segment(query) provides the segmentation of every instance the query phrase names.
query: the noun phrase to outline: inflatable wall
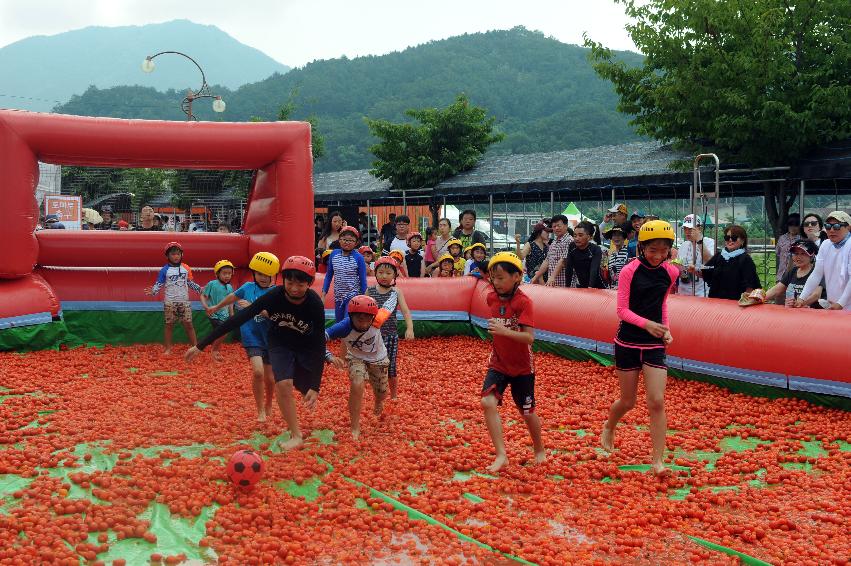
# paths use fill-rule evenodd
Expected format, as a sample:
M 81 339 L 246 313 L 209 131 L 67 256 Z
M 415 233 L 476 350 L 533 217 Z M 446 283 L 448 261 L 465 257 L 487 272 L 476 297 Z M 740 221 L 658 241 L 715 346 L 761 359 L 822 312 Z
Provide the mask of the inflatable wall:
M 64 290 L 85 288 L 109 272 L 108 278 L 120 277 L 112 268 L 153 268 L 164 265 L 163 247 L 169 240 L 178 240 L 187 250 L 186 262 L 196 266 L 212 266 L 214 262 L 225 257 L 243 268 L 256 250 L 269 250 L 282 257 L 294 254 L 313 255 L 312 208 L 313 204 L 310 124 L 297 122 L 249 123 L 178 122 L 93 118 L 0 109 L 0 208 L 12 212 L 0 226 L 0 239 L 5 245 L 4 261 L 0 263 L 0 329 L 52 321 L 59 315 L 60 304 L 51 281 L 60 276 Z M 257 169 L 244 222 L 244 235 L 181 233 L 123 233 L 111 232 L 35 231 L 39 215 L 35 198 L 39 160 L 60 165 L 205 169 Z M 135 290 L 149 285 L 149 278 L 133 277 L 133 271 L 122 272 L 121 279 L 133 279 L 132 287 L 105 289 L 96 284 L 97 291 L 138 301 Z
M 162 330 L 161 302 L 143 294 L 164 262 L 163 248 L 168 241 L 177 240 L 185 247 L 184 261 L 194 268 L 196 282 L 203 285 L 213 277 L 211 266 L 224 257 L 237 265 L 234 286 L 247 279 L 246 264 L 255 251 L 268 250 L 283 258 L 293 254 L 313 255 L 313 201 L 309 123 L 256 123 L 171 122 L 78 117 L 0 110 L 0 206 L 11 213 L 0 226 L 0 239 L 4 244 L 4 261 L 0 262 L 0 331 L 49 322 L 65 311 L 68 330 L 89 333 L 97 326 L 103 343 L 155 341 Z M 34 195 L 38 174 L 37 160 L 50 163 L 110 167 L 146 167 L 210 169 L 256 169 L 242 235 L 198 233 L 34 231 L 39 216 Z M 848 315 L 765 306 L 741 309 L 734 302 L 673 296 L 668 307 L 675 341 L 668 351 L 671 372 L 729 379 L 781 388 L 851 397 L 851 373 L 847 368 Z M 610 358 L 617 323 L 614 291 L 523 287 L 535 303 L 537 344 L 604 362 Z M 429 324 L 432 333 L 483 332 L 488 316 L 485 299 L 489 286 L 471 277 L 448 280 L 400 279 L 415 321 Z

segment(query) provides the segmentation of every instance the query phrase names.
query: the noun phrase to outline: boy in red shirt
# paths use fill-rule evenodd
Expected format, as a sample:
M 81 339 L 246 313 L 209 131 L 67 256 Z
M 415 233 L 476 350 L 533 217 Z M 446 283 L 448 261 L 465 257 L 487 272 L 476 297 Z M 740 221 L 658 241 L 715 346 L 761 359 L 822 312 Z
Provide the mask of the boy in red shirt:
M 534 375 L 531 347 L 534 337 L 533 305 L 531 301 L 519 288 L 523 272 L 521 259 L 511 252 L 500 252 L 489 261 L 488 269 L 493 290 L 486 297 L 491 316 L 488 322 L 488 330 L 493 337 L 493 345 L 488 369 L 482 389 L 481 400 L 487 427 L 496 452 L 496 458 L 488 468 L 489 473 L 497 472 L 508 463 L 503 436 L 502 424 L 498 409 L 506 388 L 510 385 L 512 397 L 525 422 L 531 436 L 536 463 L 544 462 L 546 455 L 542 439 L 540 418 L 535 414 Z

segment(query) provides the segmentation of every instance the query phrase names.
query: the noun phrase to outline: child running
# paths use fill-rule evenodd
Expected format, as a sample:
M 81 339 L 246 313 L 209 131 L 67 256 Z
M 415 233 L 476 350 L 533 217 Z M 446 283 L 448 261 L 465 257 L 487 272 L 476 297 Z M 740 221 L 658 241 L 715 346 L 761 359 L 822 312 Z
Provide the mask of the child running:
M 664 400 L 667 372 L 665 347 L 673 342 L 668 324 L 667 297 L 675 288 L 679 271 L 667 261 L 675 240 L 673 228 L 666 221 L 654 220 L 641 225 L 638 238 L 637 258 L 629 262 L 620 272 L 618 284 L 617 315 L 621 320 L 614 344 L 615 365 L 620 387 L 620 398 L 613 403 L 601 434 L 601 445 L 607 451 L 613 451 L 617 423 L 635 405 L 639 374 L 643 370 L 646 390 L 652 446 L 651 462 L 652 470 L 657 474 L 665 473 L 664 458 L 666 427 Z
M 399 341 L 396 314 L 396 309 L 401 310 L 406 323 L 405 340 L 414 340 L 414 332 L 411 314 L 401 290 L 395 287 L 398 270 L 398 266 L 390 257 L 384 257 L 376 261 L 376 285 L 367 289 L 367 295 L 375 300 L 379 308 L 378 313 L 373 324 L 379 328 L 387 351 L 389 361 L 388 376 L 391 400 L 396 400 L 398 391 L 397 364 L 398 345 Z
M 340 323 L 346 316 L 348 302 L 352 297 L 365 292 L 367 285 L 367 269 L 365 261 L 362 255 L 354 249 L 357 244 L 360 235 L 356 227 L 346 226 L 340 230 L 339 239 L 340 249 L 332 251 L 328 260 L 328 270 L 323 282 L 321 298 L 323 299 L 328 292 L 332 279 L 334 283 L 335 320 Z
M 241 341 L 252 370 L 252 389 L 256 404 L 258 422 L 265 422 L 268 415 L 270 415 L 274 394 L 274 380 L 268 352 L 267 335 L 270 324 L 267 318 L 257 315 L 243 323 L 240 327 Z M 245 283 L 238 289 L 207 309 L 209 314 L 234 303 L 241 309 L 247 308 L 254 302 L 274 287 L 274 279 L 280 269 L 280 260 L 271 252 L 258 252 L 253 257 L 248 266 L 252 273 L 254 281 Z M 214 331 L 221 324 L 213 326 Z
M 506 388 L 510 385 L 513 399 L 525 422 L 532 441 L 536 464 L 543 462 L 546 457 L 541 431 L 541 422 L 535 411 L 534 385 L 535 381 L 531 346 L 534 341 L 533 303 L 519 288 L 522 281 L 523 270 L 522 261 L 513 252 L 499 252 L 489 261 L 488 269 L 493 290 L 488 293 L 486 300 L 491 316 L 488 322 L 488 330 L 493 337 L 493 346 L 481 393 L 481 401 L 488 431 L 496 451 L 496 458 L 488 468 L 489 473 L 497 472 L 508 463 L 508 459 L 503 438 L 503 428 L 498 408 Z
M 299 425 L 293 389 L 297 390 L 303 395 L 305 408 L 312 411 L 318 398 L 325 358 L 324 306 L 318 294 L 310 288 L 315 278 L 315 267 L 313 261 L 303 256 L 293 256 L 285 260 L 283 267 L 284 284 L 269 291 L 246 308 L 214 330 L 195 347 L 190 348 L 184 356 L 189 362 L 217 338 L 224 335 L 257 315 L 264 315 L 271 321 L 267 337 L 269 356 L 276 384 L 275 389 L 279 407 L 291 435 L 289 440 L 278 444 L 282 450 L 291 450 L 304 445 L 303 435 Z
M 388 390 L 388 372 L 389 362 L 385 345 L 382 339 L 380 330 L 373 325 L 379 307 L 374 299 L 365 295 L 359 295 L 352 298 L 348 304 L 349 317 L 345 320 L 337 323 L 328 329 L 325 336 L 326 340 L 338 338 L 342 338 L 345 354 L 345 361 L 340 357 L 335 357 L 330 351 L 326 351 L 325 359 L 339 369 L 344 369 L 348 361 L 350 384 L 350 392 L 348 404 L 350 416 L 352 437 L 358 441 L 360 434 L 360 415 L 364 390 L 364 380 L 368 379 L 373 390 L 375 399 L 374 414 L 380 416 L 383 409 L 383 402 Z
M 408 235 L 407 243 L 409 248 L 404 257 L 404 261 L 406 266 L 406 270 L 409 277 L 419 278 L 425 276 L 425 262 L 422 251 L 423 241 L 422 235 L 418 232 L 414 232 Z
M 230 283 L 235 268 L 229 260 L 220 260 L 214 266 L 214 273 L 216 278 L 207 283 L 201 294 L 201 302 L 207 313 L 211 325 L 214 329 L 233 314 L 233 307 L 229 306 L 221 309 L 210 309 L 209 307 L 217 304 L 234 291 Z M 213 357 L 217 362 L 222 360 L 219 349 L 225 338 L 224 336 L 213 343 L 212 348 Z
M 160 271 L 154 285 L 145 289 L 145 293 L 155 297 L 164 287 L 164 299 L 163 303 L 164 319 L 164 354 L 169 355 L 172 350 L 173 324 L 179 319 L 187 335 L 190 344 L 195 346 L 197 339 L 192 321 L 192 312 L 188 292 L 190 288 L 200 294 L 202 290 L 200 286 L 194 282 L 190 267 L 182 262 L 183 254 L 183 247 L 177 242 L 169 242 L 165 247 L 165 255 L 168 261 Z

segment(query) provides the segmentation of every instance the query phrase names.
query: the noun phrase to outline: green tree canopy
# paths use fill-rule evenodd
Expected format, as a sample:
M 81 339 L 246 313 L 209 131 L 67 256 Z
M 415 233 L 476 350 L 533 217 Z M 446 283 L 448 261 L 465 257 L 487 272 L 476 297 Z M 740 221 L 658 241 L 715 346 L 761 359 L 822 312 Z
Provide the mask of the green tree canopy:
M 371 133 L 382 141 L 369 148 L 376 158 L 370 171 L 376 177 L 390 181 L 395 189 L 408 190 L 432 187 L 444 179 L 474 166 L 489 146 L 502 140 L 505 135 L 494 132 L 495 118 L 488 118 L 485 108 L 471 105 L 465 95 L 458 95 L 452 104 L 442 109 L 427 108 L 408 110 L 404 113 L 418 122 L 397 124 L 386 120 L 366 120 Z
M 619 110 L 630 115 L 638 133 L 694 151 L 715 151 L 725 161 L 744 162 L 752 166 L 787 165 L 817 145 L 851 136 L 851 2 L 844 0 L 686 0 L 616 0 L 625 6 L 626 13 L 634 22 L 626 27 L 633 41 L 645 57 L 642 67 L 629 67 L 615 60 L 610 50 L 586 37 L 586 46 L 591 47 L 595 71 L 613 83 L 620 98 Z M 767 214 L 778 234 L 795 196 L 782 185 L 766 186 Z

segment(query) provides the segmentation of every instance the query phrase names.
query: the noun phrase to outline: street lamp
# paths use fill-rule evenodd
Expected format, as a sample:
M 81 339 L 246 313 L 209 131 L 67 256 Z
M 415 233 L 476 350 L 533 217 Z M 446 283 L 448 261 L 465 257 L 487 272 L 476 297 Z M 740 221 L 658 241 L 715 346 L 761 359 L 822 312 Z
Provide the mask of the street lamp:
M 181 109 L 187 116 L 187 120 L 197 120 L 196 116 L 192 113 L 192 105 L 194 100 L 204 98 L 209 98 L 213 99 L 212 106 L 213 111 L 217 113 L 221 113 L 225 111 L 226 105 L 220 96 L 212 94 L 203 70 L 199 64 L 191 57 L 181 52 L 175 51 L 163 51 L 146 57 L 141 66 L 144 73 L 152 73 L 155 67 L 153 59 L 164 54 L 174 54 L 182 56 L 189 60 L 199 69 L 202 79 L 201 87 L 195 91 L 188 89 L 187 93 L 181 104 Z

